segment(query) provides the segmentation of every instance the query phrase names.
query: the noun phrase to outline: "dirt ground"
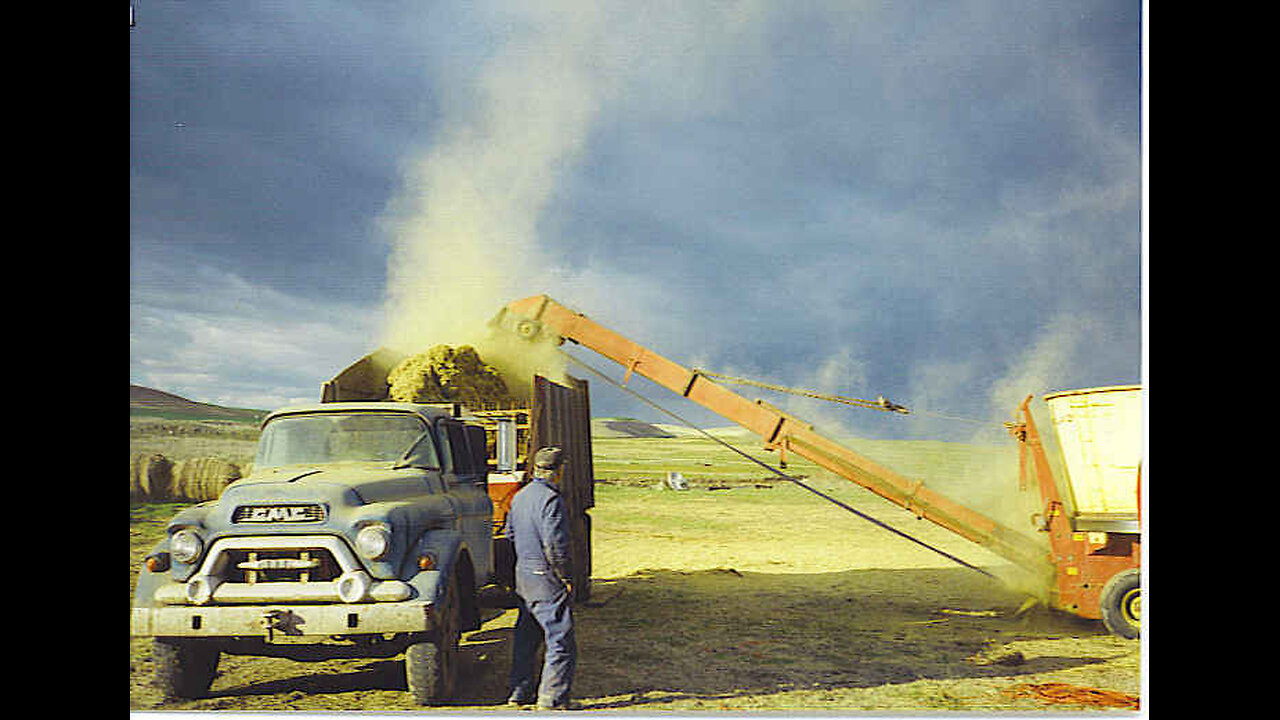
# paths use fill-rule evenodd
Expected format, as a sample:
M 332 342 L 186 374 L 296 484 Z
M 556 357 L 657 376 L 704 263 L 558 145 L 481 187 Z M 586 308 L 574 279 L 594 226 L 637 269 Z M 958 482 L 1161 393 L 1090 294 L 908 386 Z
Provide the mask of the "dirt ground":
M 580 660 L 573 694 L 583 710 L 639 713 L 764 712 L 859 714 L 955 711 L 967 713 L 1135 712 L 1141 684 L 1141 643 L 1110 636 L 1101 624 L 1038 608 L 1016 613 L 1027 595 L 883 531 L 784 482 L 714 491 L 695 482 L 689 492 L 660 492 L 647 485 L 603 484 L 596 489 L 593 597 L 575 609 Z M 400 658 L 306 662 L 223 655 L 208 698 L 167 702 L 150 684 L 152 664 L 149 640 L 130 638 L 130 709 L 137 711 L 335 712 L 392 713 L 423 710 L 407 698 Z M 503 706 L 514 611 L 491 611 L 483 628 L 464 637 L 465 677 L 457 702 L 436 711 L 469 714 L 516 714 Z M 835 480 L 823 487 L 847 502 L 979 566 L 1002 573 L 1002 560 L 861 490 Z M 131 577 L 165 518 L 131 507 Z

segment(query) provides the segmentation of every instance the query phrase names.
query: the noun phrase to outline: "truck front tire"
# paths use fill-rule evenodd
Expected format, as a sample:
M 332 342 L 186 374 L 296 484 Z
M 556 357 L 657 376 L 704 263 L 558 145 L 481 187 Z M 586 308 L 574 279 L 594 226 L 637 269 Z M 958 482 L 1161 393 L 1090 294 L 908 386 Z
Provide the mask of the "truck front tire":
M 203 642 L 174 638 L 155 638 L 153 642 L 153 659 L 155 664 L 154 683 L 168 698 L 197 698 L 206 694 L 215 675 L 220 655 L 220 651 Z
M 461 618 L 459 601 L 458 582 L 455 574 L 450 581 L 439 610 L 440 624 L 436 639 L 410 645 L 405 652 L 405 670 L 407 687 L 417 703 L 423 705 L 437 705 L 450 698 L 456 690 L 460 654 L 458 648 Z

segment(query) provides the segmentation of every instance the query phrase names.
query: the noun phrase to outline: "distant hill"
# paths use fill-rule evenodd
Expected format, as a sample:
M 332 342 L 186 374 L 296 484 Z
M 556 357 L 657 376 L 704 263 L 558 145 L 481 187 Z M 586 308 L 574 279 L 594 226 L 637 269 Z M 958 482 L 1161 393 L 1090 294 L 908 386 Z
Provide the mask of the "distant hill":
M 676 436 L 652 424 L 628 418 L 599 418 L 591 420 L 591 431 L 592 437 L 599 438 L 669 438 Z
M 217 420 L 235 422 L 257 423 L 266 415 L 266 411 L 253 409 L 232 408 L 193 401 L 176 395 L 151 388 L 130 384 L 130 416 L 150 416 L 171 419 L 202 420 Z

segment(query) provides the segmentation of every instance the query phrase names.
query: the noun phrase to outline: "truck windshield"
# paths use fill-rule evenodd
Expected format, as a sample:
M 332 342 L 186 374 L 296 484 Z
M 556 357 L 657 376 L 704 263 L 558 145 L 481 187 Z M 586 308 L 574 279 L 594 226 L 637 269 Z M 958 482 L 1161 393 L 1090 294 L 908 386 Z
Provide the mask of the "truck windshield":
M 302 464 L 319 464 L 350 461 L 361 462 L 396 462 L 428 430 L 425 422 L 415 415 L 405 413 L 322 413 L 281 417 L 273 420 L 265 427 L 260 438 L 254 466 L 260 468 Z M 434 445 L 427 439 L 416 452 L 426 452 L 434 459 Z

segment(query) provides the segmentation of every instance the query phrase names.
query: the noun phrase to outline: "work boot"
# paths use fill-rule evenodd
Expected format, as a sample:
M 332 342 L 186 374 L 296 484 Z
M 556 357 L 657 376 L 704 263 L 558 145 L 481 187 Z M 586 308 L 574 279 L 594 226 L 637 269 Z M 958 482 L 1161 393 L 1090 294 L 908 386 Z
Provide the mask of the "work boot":
M 506 703 L 508 707 L 519 707 L 532 705 L 534 702 L 534 698 L 519 691 L 514 691 L 508 698 Z

